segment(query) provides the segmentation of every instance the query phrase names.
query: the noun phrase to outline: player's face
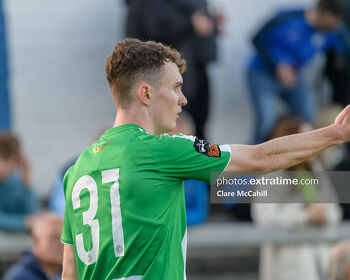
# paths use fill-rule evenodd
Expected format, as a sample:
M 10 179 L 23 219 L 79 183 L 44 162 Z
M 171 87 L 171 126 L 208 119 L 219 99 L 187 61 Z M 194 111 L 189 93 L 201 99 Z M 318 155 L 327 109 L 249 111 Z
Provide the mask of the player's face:
M 182 111 L 181 107 L 187 104 L 187 100 L 183 94 L 181 89 L 183 81 L 182 77 L 176 64 L 171 62 L 167 62 L 163 67 L 163 74 L 160 81 L 157 89 L 155 90 L 156 92 L 152 107 L 153 118 L 155 127 L 155 134 L 160 135 L 158 134 L 166 133 L 176 128 L 176 121 L 179 117 L 180 112 Z

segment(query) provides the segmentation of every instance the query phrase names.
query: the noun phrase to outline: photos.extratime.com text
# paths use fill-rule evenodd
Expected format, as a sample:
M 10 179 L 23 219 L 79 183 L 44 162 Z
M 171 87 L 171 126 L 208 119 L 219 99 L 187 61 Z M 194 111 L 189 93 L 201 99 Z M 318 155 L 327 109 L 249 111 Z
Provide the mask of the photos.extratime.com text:
M 319 185 L 319 179 L 315 178 L 286 178 L 281 176 L 271 177 L 265 178 L 263 175 L 262 177 L 250 178 L 227 178 L 223 177 L 216 180 L 216 187 L 225 186 L 249 186 L 247 185 L 254 186 L 297 186 L 304 185 L 302 186 L 309 185 Z

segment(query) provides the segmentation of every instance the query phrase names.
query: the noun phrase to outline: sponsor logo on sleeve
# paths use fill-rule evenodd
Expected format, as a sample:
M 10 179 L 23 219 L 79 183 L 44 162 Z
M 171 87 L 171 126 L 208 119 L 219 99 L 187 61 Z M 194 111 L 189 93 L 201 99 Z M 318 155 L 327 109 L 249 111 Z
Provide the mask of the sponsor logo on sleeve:
M 219 145 L 211 145 L 207 142 L 196 137 L 194 143 L 194 147 L 196 150 L 196 151 L 209 157 L 221 157 L 221 151 Z

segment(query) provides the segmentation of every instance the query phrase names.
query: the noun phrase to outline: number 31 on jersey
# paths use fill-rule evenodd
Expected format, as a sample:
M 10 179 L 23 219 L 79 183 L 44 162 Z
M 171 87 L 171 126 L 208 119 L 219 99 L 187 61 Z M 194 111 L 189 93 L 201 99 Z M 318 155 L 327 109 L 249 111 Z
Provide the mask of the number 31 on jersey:
M 84 243 L 83 234 L 81 233 L 75 235 L 75 241 L 77 253 L 81 261 L 87 265 L 91 265 L 97 261 L 99 249 L 100 237 L 100 228 L 98 219 L 95 217 L 98 210 L 98 197 L 97 184 L 93 177 L 86 175 L 80 178 L 73 187 L 72 198 L 73 209 L 75 210 L 80 208 L 80 194 L 82 190 L 87 189 L 90 197 L 90 204 L 88 210 L 83 213 L 83 225 L 90 225 L 92 241 L 92 248 L 88 251 L 85 250 Z M 110 189 L 111 217 L 112 217 L 112 232 L 115 256 L 118 257 L 124 256 L 124 240 L 120 205 L 119 182 L 119 168 L 113 169 L 102 171 L 102 186 L 112 182 Z

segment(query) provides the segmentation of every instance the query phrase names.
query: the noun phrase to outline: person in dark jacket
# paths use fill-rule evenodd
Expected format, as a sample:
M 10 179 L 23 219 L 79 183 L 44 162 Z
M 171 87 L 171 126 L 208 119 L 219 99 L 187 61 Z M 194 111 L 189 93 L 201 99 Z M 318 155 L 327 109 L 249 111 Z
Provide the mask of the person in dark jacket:
M 315 115 L 316 103 L 314 94 L 310 87 L 304 80 L 302 69 L 317 53 L 333 48 L 342 53 L 344 47 L 339 38 L 339 29 L 342 19 L 342 6 L 335 0 L 319 0 L 315 6 L 307 9 L 297 9 L 281 11 L 266 23 L 256 34 L 253 39 L 253 43 L 256 53 L 250 62 L 248 69 L 248 83 L 252 102 L 255 110 L 256 120 L 253 143 L 257 144 L 263 142 L 277 120 L 277 102 L 281 99 L 285 102 L 291 114 L 300 117 L 308 123 L 312 123 Z
M 16 264 L 8 270 L 3 279 L 6 280 L 57 280 L 61 279 L 63 251 L 63 245 L 60 241 L 60 237 L 63 225 L 63 218 L 51 213 L 45 213 L 38 217 L 35 221 L 32 229 L 33 251 L 24 255 L 17 264 Z
M 183 75 L 184 81 L 183 91 L 190 104 L 185 109 L 190 113 L 194 120 L 196 128 L 196 135 L 202 139 L 205 138 L 205 124 L 208 118 L 209 112 L 210 97 L 209 90 L 209 80 L 206 68 L 209 63 L 215 60 L 217 51 L 215 37 L 215 19 L 209 14 L 206 0 L 127 0 L 128 8 L 128 12 L 126 24 L 126 36 L 137 38 L 144 41 L 149 40 L 155 40 L 172 46 L 180 51 L 186 59 L 188 67 L 187 72 Z
M 338 104 L 344 106 L 350 103 L 350 79 L 349 81 L 350 73 L 350 2 L 347 0 L 341 0 L 344 8 L 344 23 L 340 30 L 340 35 L 341 39 L 346 47 L 346 52 L 341 54 L 338 53 L 336 49 L 331 49 L 327 51 L 326 57 L 327 57 L 325 69 L 325 74 L 326 78 L 330 81 L 332 93 L 332 103 Z

